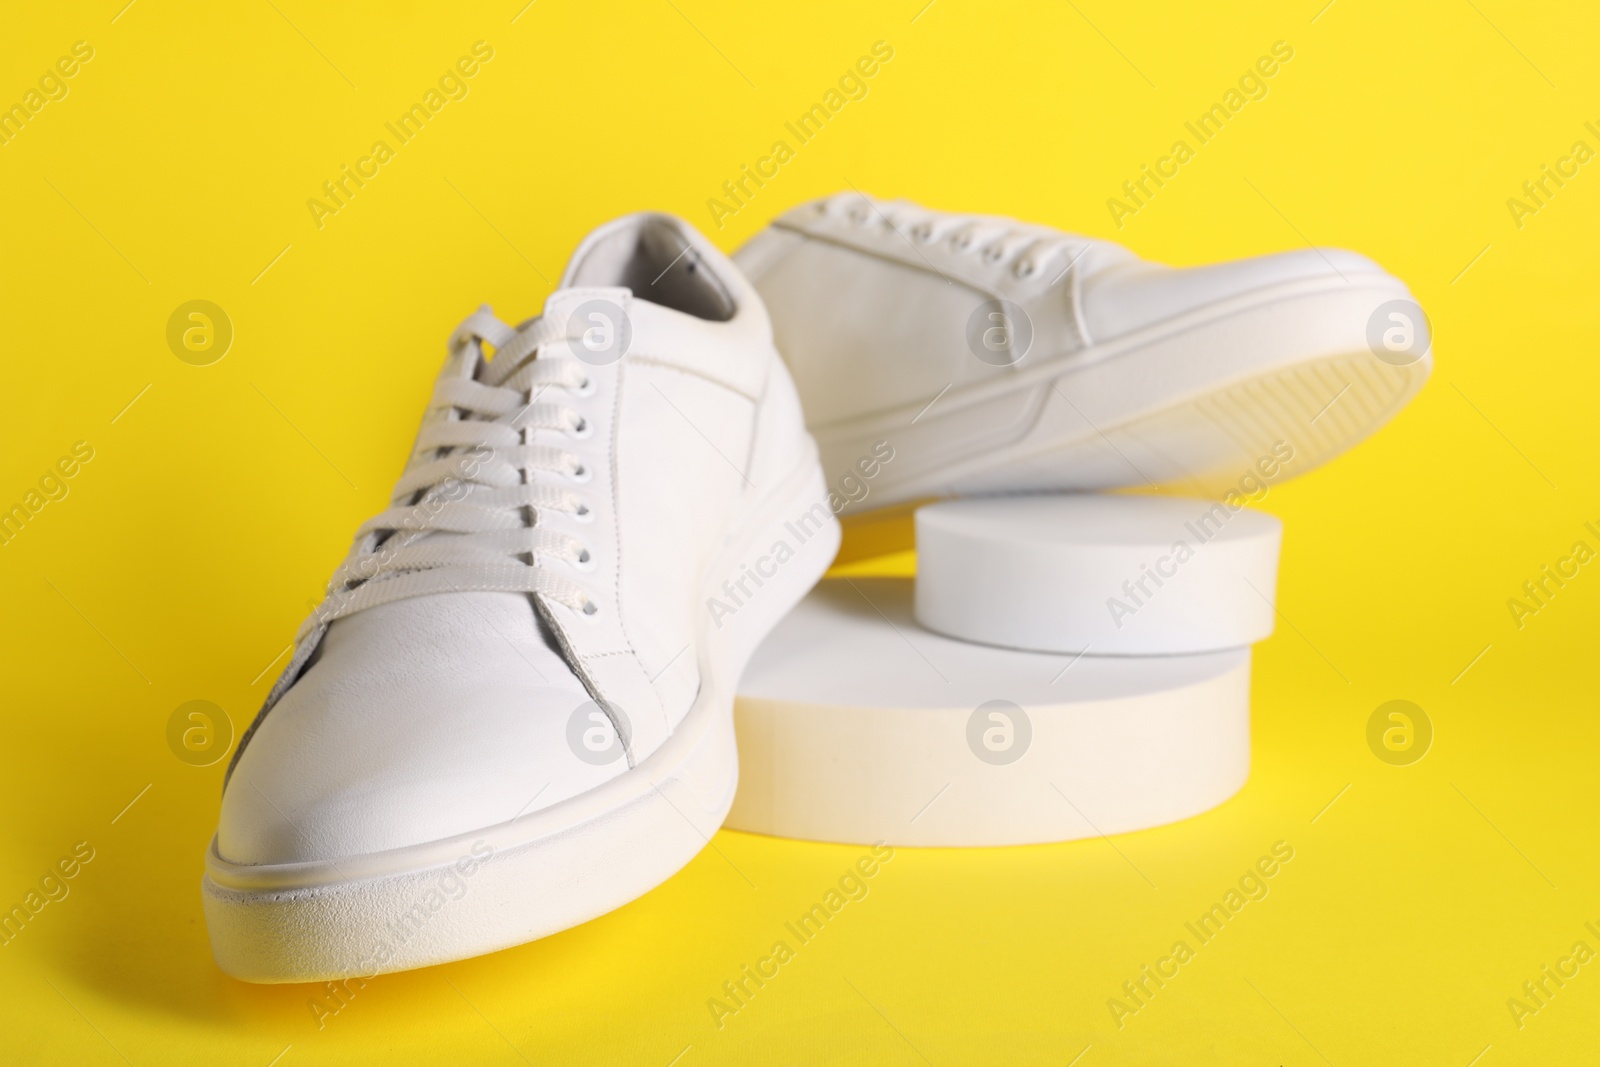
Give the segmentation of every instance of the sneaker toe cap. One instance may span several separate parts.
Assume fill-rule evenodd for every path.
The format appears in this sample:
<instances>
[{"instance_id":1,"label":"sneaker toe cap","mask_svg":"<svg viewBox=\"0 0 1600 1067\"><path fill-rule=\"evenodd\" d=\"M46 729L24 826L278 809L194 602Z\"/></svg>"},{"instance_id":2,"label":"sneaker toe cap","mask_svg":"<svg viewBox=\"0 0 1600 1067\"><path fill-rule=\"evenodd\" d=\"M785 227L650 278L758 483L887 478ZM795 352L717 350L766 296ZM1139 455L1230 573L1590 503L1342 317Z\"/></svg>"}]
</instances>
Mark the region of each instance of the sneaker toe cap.
<instances>
[{"instance_id":1,"label":"sneaker toe cap","mask_svg":"<svg viewBox=\"0 0 1600 1067\"><path fill-rule=\"evenodd\" d=\"M558 657L500 640L485 642L474 657L457 656L446 641L420 639L397 650L390 634L381 635L383 648L364 648L366 633L346 631L340 643L282 696L249 740L226 786L217 835L217 854L232 864L272 864L331 861L441 840L510 821L582 793L626 771L627 759L591 698ZM464 620L438 619L441 628Z\"/></svg>"}]
</instances>

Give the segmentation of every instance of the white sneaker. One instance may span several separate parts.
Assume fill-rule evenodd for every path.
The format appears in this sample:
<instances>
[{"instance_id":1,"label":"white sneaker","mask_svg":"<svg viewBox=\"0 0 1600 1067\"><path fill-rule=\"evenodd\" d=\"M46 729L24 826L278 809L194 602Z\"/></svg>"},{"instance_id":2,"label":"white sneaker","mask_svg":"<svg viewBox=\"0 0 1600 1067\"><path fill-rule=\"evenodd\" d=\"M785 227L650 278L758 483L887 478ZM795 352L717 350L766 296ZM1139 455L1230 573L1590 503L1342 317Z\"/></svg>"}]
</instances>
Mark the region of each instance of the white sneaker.
<instances>
[{"instance_id":1,"label":"white sneaker","mask_svg":"<svg viewBox=\"0 0 1600 1067\"><path fill-rule=\"evenodd\" d=\"M760 300L734 265L683 221L643 214L611 222L584 241L541 316L512 329L482 309L459 327L392 507L363 526L322 607L303 625L292 660L235 754L202 889L215 955L225 972L256 982L289 982L371 975L466 957L538 938L616 909L666 879L701 849L731 806L737 775L731 711L737 677L755 644L824 572L839 543L815 451Z\"/></svg>"},{"instance_id":2,"label":"white sneaker","mask_svg":"<svg viewBox=\"0 0 1600 1067\"><path fill-rule=\"evenodd\" d=\"M1381 426L1420 389L1432 366L1427 320L1402 283L1359 254L1310 249L1203 267L1175 269L1145 262L1118 246L1000 218L943 214L904 203L879 203L852 192L795 208L745 245L735 257L767 302L778 344L794 375L833 490L855 510L941 494L1170 486L1207 495L1299 474L1343 451Z\"/></svg>"}]
</instances>

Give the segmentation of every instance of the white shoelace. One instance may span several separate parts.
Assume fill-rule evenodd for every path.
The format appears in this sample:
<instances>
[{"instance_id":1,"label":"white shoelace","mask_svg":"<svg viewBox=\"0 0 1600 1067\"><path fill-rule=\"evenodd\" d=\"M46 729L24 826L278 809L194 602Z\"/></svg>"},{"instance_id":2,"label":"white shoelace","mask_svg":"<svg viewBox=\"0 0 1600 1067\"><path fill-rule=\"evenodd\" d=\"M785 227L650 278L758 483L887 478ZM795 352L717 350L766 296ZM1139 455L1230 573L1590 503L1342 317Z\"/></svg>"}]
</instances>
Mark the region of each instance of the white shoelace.
<instances>
[{"instance_id":1,"label":"white shoelace","mask_svg":"<svg viewBox=\"0 0 1600 1067\"><path fill-rule=\"evenodd\" d=\"M553 391L584 395L591 386L586 366L575 358L532 355L540 348L565 337L562 327L538 319L519 330L502 322L484 306L460 325L450 339L451 359L471 361L476 371L472 378L442 378L436 385L412 458L393 491L391 507L360 526L350 553L329 581L327 598L301 627L297 642L320 625L381 604L432 593L478 591L539 593L588 615L598 609L581 584L540 564L556 558L579 566L593 565L589 552L576 538L545 527L539 517L547 511L566 512L582 521L590 512L574 488L592 476L578 456L557 445L529 443L535 432L550 431L581 438L591 431L582 416L564 404L543 399ZM483 343L494 347L494 359L484 362Z\"/></svg>"},{"instance_id":2,"label":"white shoelace","mask_svg":"<svg viewBox=\"0 0 1600 1067\"><path fill-rule=\"evenodd\" d=\"M818 205L824 212L841 214L857 225L886 224L914 243L931 244L946 240L957 253L974 253L992 267L1008 265L1019 278L1030 278L1064 257L1069 268L1094 241L1041 226L1034 226L1001 218L941 213L906 202L879 203L850 192L831 198Z\"/></svg>"}]
</instances>

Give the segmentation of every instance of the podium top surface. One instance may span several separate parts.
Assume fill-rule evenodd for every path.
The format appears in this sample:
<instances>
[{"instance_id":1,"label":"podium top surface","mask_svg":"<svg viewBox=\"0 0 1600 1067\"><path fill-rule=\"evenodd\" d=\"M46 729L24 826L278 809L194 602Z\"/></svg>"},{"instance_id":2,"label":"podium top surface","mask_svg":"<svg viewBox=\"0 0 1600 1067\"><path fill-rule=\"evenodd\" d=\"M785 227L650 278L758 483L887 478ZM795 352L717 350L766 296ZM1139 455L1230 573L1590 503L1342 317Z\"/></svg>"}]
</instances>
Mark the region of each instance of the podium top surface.
<instances>
[{"instance_id":1,"label":"podium top surface","mask_svg":"<svg viewBox=\"0 0 1600 1067\"><path fill-rule=\"evenodd\" d=\"M1248 663L1248 648L1189 655L1139 656L1070 655L1022 651L951 639L920 627L912 617L912 581L895 578L826 579L778 626L753 656L739 687L741 697L844 706L969 709L990 699L1007 699L1025 706L1084 704L1135 697L1203 683Z\"/></svg>"}]
</instances>

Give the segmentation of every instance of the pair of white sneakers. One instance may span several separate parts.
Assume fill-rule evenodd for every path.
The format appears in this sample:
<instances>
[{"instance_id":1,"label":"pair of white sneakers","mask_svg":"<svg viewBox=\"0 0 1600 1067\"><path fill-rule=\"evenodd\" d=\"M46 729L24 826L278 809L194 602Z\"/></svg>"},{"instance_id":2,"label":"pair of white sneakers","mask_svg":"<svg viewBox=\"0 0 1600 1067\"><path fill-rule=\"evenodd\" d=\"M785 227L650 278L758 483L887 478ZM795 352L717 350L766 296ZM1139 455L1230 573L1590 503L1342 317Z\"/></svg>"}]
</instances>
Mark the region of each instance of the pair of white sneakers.
<instances>
[{"instance_id":1,"label":"pair of white sneakers","mask_svg":"<svg viewBox=\"0 0 1600 1067\"><path fill-rule=\"evenodd\" d=\"M536 939L614 910L669 878L703 847L728 814L738 777L732 710L737 678L754 647L821 577L839 546L838 512L944 494L1232 484L1286 435L1296 441L1297 474L1372 433L1419 389L1430 368L1425 320L1402 284L1359 255L1316 249L1181 271L1146 263L1117 246L997 218L949 215L847 194L791 210L730 260L681 219L650 213L615 220L584 240L540 316L511 327L483 308L460 325L390 508L365 524L231 763L202 891L216 959L227 973L259 983L354 978L455 960Z\"/></svg>"}]
</instances>

